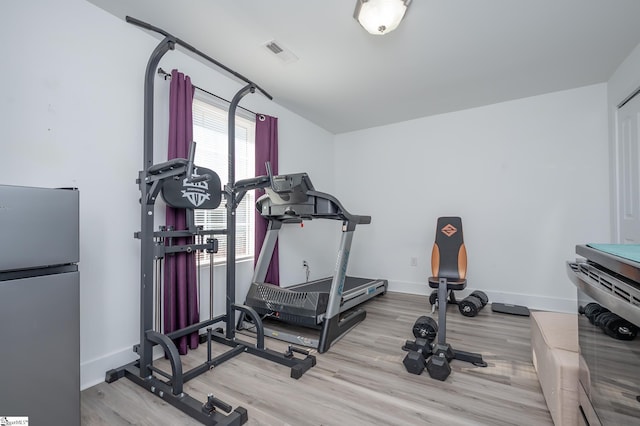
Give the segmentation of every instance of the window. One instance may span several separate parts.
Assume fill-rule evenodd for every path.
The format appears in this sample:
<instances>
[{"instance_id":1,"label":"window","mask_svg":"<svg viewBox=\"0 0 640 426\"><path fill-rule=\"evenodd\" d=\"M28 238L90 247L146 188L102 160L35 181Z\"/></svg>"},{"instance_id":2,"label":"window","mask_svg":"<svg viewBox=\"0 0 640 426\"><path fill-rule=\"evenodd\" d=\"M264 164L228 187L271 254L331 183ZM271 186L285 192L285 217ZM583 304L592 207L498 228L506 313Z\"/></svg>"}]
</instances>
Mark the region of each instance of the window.
<instances>
[{"instance_id":1,"label":"window","mask_svg":"<svg viewBox=\"0 0 640 426\"><path fill-rule=\"evenodd\" d=\"M200 92L196 92L193 103L193 133L197 146L195 160L196 165L208 168L216 172L220 177L223 187L228 179L228 136L227 132L228 116L228 104ZM235 180L253 177L255 173L255 118L250 114L243 114L239 108L236 113L235 144L236 148L235 167ZM236 259L252 258L254 250L254 235L255 211L254 192L249 190L236 210ZM201 225L205 230L226 229L226 212L224 196L221 206L214 210L195 210L195 225ZM219 246L218 252L215 256L215 262L225 262L227 250L226 235L217 235ZM200 254L200 260L205 263L209 261L209 254Z\"/></svg>"}]
</instances>

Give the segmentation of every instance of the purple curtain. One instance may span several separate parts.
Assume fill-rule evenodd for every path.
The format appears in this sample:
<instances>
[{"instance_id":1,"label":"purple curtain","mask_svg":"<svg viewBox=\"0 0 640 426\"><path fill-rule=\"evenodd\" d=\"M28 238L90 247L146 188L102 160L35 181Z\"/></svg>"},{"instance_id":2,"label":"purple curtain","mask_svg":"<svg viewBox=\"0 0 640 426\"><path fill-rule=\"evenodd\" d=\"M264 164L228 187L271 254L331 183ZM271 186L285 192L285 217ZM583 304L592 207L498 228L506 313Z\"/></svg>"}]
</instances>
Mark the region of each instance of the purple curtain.
<instances>
[{"instance_id":1,"label":"purple curtain","mask_svg":"<svg viewBox=\"0 0 640 426\"><path fill-rule=\"evenodd\" d=\"M261 114L256 114L255 151L255 176L267 175L265 164L269 160L273 175L278 175L278 125L277 118ZM257 261L266 233L268 222L256 210L255 229L255 254L254 265ZM276 241L274 252L264 281L275 285L279 285L279 267L278 244ZM264 190L256 190L256 199L260 196L264 194Z\"/></svg>"},{"instance_id":2,"label":"purple curtain","mask_svg":"<svg viewBox=\"0 0 640 426\"><path fill-rule=\"evenodd\" d=\"M164 333L168 333L199 322L197 277L195 253L176 253L165 256L164 289ZM188 158L189 146L193 138L192 106L194 89L188 76L173 70L171 74L170 95L170 106L168 159L179 158ZM187 230L186 209L176 209L166 206L166 222L167 228L172 227L176 230ZM198 345L198 333L194 332L188 336L184 336L176 340L176 344L181 355L187 353L187 346L194 350ZM188 244L193 242L193 237L175 238L174 244Z\"/></svg>"}]
</instances>

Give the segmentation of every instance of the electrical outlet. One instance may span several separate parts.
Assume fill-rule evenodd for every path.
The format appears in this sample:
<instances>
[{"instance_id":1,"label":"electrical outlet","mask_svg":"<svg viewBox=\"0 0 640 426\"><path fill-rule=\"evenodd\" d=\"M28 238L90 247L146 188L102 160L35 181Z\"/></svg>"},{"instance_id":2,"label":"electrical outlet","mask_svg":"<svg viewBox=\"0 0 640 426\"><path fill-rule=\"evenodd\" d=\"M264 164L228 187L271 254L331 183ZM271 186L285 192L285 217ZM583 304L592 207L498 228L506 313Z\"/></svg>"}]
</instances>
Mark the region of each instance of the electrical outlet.
<instances>
[{"instance_id":1,"label":"electrical outlet","mask_svg":"<svg viewBox=\"0 0 640 426\"><path fill-rule=\"evenodd\" d=\"M410 262L410 266L413 267L417 267L418 263L418 258L416 257L411 257Z\"/></svg>"}]
</instances>

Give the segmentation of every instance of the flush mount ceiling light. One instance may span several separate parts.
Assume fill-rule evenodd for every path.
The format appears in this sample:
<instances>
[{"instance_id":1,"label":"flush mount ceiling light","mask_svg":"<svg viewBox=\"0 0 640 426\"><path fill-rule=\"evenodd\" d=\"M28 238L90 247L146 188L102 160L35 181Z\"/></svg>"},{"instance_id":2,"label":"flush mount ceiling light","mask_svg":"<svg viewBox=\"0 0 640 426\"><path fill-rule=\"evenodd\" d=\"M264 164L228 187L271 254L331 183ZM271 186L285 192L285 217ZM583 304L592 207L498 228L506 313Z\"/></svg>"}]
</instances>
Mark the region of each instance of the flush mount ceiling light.
<instances>
[{"instance_id":1,"label":"flush mount ceiling light","mask_svg":"<svg viewBox=\"0 0 640 426\"><path fill-rule=\"evenodd\" d=\"M354 13L354 17L370 34L379 35L383 35L396 29L402 20L409 5L412 0L357 0Z\"/></svg>"}]
</instances>

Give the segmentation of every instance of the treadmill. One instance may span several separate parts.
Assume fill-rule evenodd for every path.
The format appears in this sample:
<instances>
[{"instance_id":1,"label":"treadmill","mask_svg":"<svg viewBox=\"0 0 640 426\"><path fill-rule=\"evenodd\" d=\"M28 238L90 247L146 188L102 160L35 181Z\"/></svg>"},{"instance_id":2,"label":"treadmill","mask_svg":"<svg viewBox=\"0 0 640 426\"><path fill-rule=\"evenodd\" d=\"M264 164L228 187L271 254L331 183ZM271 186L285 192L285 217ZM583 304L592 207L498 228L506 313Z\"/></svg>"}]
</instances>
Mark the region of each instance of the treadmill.
<instances>
[{"instance_id":1,"label":"treadmill","mask_svg":"<svg viewBox=\"0 0 640 426\"><path fill-rule=\"evenodd\" d=\"M328 194L316 191L306 173L271 176L271 186L265 188L266 193L256 201L257 210L269 221L264 242L257 261L252 282L244 305L251 307L261 316L286 323L320 330L320 336L316 339L278 329L264 327L265 335L293 343L316 348L321 353L326 352L331 345L366 317L366 312L357 306L373 297L386 293L388 280L353 277L345 275L354 232L357 225L370 224L371 216L354 215L348 212L336 198ZM330 277L294 285L284 288L264 282L280 230L284 224L297 223L313 219L342 220L342 234L334 275ZM243 313L238 323L238 330L252 330L252 325Z\"/></svg>"}]
</instances>

